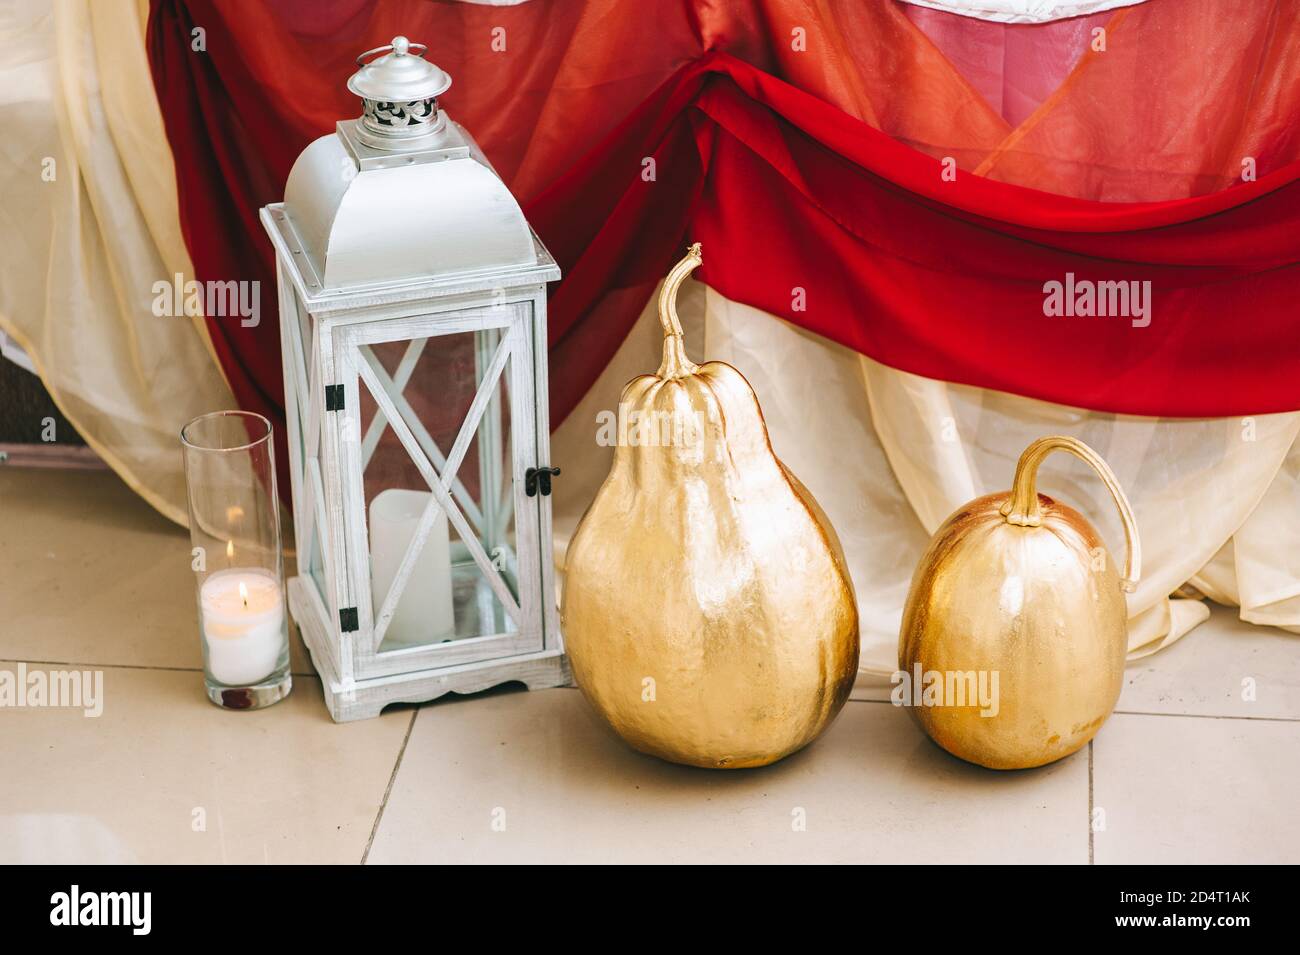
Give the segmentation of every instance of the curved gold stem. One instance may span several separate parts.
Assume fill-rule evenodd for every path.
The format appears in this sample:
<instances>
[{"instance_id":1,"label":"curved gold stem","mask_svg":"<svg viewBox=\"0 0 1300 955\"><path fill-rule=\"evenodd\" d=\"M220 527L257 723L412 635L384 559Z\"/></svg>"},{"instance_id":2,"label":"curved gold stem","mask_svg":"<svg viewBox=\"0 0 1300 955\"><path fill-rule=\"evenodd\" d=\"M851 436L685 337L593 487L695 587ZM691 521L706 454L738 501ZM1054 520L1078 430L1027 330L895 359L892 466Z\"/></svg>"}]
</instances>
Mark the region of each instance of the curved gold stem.
<instances>
[{"instance_id":1,"label":"curved gold stem","mask_svg":"<svg viewBox=\"0 0 1300 955\"><path fill-rule=\"evenodd\" d=\"M1036 486L1036 476L1039 465L1048 454L1057 450L1067 451L1089 464L1097 473L1111 494L1119 511L1125 534L1127 551L1121 586L1127 592L1134 592L1141 573L1141 549L1137 524L1129 502L1113 473L1104 460L1092 448L1070 436L1047 436L1039 439L1030 444L1021 455L1016 467L1011 494L1000 510L1008 523L1024 526L1040 526L1041 514Z\"/></svg>"},{"instance_id":2,"label":"curved gold stem","mask_svg":"<svg viewBox=\"0 0 1300 955\"><path fill-rule=\"evenodd\" d=\"M684 350L683 331L676 309L676 295L681 284L702 262L702 246L698 242L691 245L686 255L671 270L663 283L658 300L658 315L665 334L662 363L658 373L659 378L678 378L695 373L699 367L687 358Z\"/></svg>"}]
</instances>

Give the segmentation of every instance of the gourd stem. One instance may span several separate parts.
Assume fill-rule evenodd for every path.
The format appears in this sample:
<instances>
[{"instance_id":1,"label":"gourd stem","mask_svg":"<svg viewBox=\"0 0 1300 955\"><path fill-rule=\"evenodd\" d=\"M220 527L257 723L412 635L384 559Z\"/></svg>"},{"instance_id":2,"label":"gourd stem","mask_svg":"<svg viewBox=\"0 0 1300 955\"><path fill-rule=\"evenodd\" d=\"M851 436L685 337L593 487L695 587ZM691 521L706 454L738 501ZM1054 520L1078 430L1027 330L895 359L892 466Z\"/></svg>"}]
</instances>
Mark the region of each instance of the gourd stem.
<instances>
[{"instance_id":1,"label":"gourd stem","mask_svg":"<svg viewBox=\"0 0 1300 955\"><path fill-rule=\"evenodd\" d=\"M1125 534L1127 551L1121 586L1127 592L1134 592L1141 573L1141 549L1137 524L1129 502L1109 466L1093 449L1077 439L1067 436L1048 436L1036 440L1025 449L1017 463L1011 493L999 510L1009 524L1024 526L1041 526L1042 518L1036 486L1037 468L1048 454L1057 450L1067 451L1089 464L1097 473L1111 494L1119 511Z\"/></svg>"},{"instance_id":2,"label":"gourd stem","mask_svg":"<svg viewBox=\"0 0 1300 955\"><path fill-rule=\"evenodd\" d=\"M698 368L685 354L682 327L676 309L676 298L679 287L690 273L702 264L702 246L698 242L691 245L686 255L671 270L663 283L658 300L658 314L664 334L663 360L657 376L661 378L678 378L694 373Z\"/></svg>"}]
</instances>

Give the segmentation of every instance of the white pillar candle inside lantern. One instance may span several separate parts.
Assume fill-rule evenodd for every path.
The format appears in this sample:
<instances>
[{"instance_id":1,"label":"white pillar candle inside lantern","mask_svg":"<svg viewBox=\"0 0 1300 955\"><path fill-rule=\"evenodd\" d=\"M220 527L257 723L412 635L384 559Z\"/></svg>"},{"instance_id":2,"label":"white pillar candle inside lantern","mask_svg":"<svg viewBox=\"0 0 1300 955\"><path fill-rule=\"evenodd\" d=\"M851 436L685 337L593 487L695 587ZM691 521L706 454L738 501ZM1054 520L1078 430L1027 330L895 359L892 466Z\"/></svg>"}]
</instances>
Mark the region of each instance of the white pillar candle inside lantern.
<instances>
[{"instance_id":1,"label":"white pillar candle inside lantern","mask_svg":"<svg viewBox=\"0 0 1300 955\"><path fill-rule=\"evenodd\" d=\"M346 86L361 99L360 114L309 145L292 167L283 201L261 211L277 256L280 319L298 576L288 582L289 606L321 675L329 711L338 721L374 715L390 702L427 700L448 692L474 692L509 680L540 688L570 682L557 615L551 545L549 421L547 404L546 287L560 272L476 142L439 105L452 79L425 57L426 47L396 36L390 45L363 53Z\"/></svg>"},{"instance_id":2,"label":"white pillar candle inside lantern","mask_svg":"<svg viewBox=\"0 0 1300 955\"><path fill-rule=\"evenodd\" d=\"M432 493L394 488L382 491L371 501L369 510L372 574L372 607L382 608L399 573L403 560L415 537L421 518L430 505L436 509L432 528L416 558L388 626L389 639L402 644L449 639L454 635L451 564L446 514L434 502Z\"/></svg>"}]
</instances>

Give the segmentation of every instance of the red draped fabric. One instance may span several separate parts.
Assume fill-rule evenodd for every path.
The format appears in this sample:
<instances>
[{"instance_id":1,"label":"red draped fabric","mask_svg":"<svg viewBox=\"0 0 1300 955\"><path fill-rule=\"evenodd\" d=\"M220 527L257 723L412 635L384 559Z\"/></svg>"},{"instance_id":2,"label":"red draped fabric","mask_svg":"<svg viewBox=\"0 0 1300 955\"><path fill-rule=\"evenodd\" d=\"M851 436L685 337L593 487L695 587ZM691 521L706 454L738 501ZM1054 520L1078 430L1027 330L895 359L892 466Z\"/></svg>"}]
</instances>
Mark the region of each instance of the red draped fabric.
<instances>
[{"instance_id":1,"label":"red draped fabric","mask_svg":"<svg viewBox=\"0 0 1300 955\"><path fill-rule=\"evenodd\" d=\"M909 6L904 9L909 20L916 24L984 101L1013 128L1025 123L1067 80L1074 65L1091 44L1095 30L1105 28L1115 14L1107 12L1044 23L1030 27L956 16L927 7Z\"/></svg>"},{"instance_id":2,"label":"red draped fabric","mask_svg":"<svg viewBox=\"0 0 1300 955\"><path fill-rule=\"evenodd\" d=\"M610 329L581 320L606 288L661 275L689 236L704 243L703 280L725 295L775 314L900 369L1102 411L1178 416L1224 415L1300 408L1300 287L1300 161L1227 192L1155 203L1109 204L1050 195L965 174L945 182L940 164L846 118L838 110L719 53L691 66L629 122L627 130L534 203L531 210L569 274L554 295L552 350L563 369L594 355L600 368L628 327ZM1043 285L1087 282L1151 282L1150 320L1121 317L1046 317ZM597 170L634 168L644 154L672 174L666 203L663 182L626 181L613 207L581 201ZM576 402L586 387L559 376L559 401Z\"/></svg>"},{"instance_id":3,"label":"red draped fabric","mask_svg":"<svg viewBox=\"0 0 1300 955\"><path fill-rule=\"evenodd\" d=\"M625 0L539 0L510 8L430 2L155 0L148 33L151 65L177 167L183 227L199 279L274 281L273 257L255 216L260 206L279 199L292 161L307 143L359 109L343 86L356 53L401 33L426 42L455 82L443 105L478 138L566 272L551 297L552 421L560 422L612 356L655 283L689 239L704 241L703 280L723 292L904 370L1099 410L1182 417L1300 409L1297 286L1300 253L1300 20L1294 0L1240 6L1221 0L1164 0L1051 29L1051 56L1024 53L1034 27L995 27L1006 51L999 71L963 74L954 31L989 39L991 26L887 3L812 6L795 0L680 0L650 6ZM282 419L276 329L209 318L216 347L242 405ZM1051 281L1083 291L1091 283L1150 283L1149 319L1043 314ZM1098 22L1106 32L1102 52L1091 45Z\"/></svg>"}]
</instances>

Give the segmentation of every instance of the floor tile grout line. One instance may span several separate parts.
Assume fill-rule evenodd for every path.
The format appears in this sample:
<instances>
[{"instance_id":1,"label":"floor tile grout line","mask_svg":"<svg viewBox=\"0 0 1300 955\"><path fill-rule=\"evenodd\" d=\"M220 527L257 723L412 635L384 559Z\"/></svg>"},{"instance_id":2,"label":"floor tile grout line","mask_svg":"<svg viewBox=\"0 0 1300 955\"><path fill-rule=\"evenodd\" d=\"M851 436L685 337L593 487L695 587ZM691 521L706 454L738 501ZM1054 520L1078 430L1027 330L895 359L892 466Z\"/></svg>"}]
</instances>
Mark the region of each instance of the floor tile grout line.
<instances>
[{"instance_id":1,"label":"floor tile grout line","mask_svg":"<svg viewBox=\"0 0 1300 955\"><path fill-rule=\"evenodd\" d=\"M398 754L364 851L360 862L361 866L366 864L370 852L403 760L406 749L412 734L415 723L420 711L418 706L413 712Z\"/></svg>"},{"instance_id":2,"label":"floor tile grout line","mask_svg":"<svg viewBox=\"0 0 1300 955\"><path fill-rule=\"evenodd\" d=\"M1095 810L1094 757L1094 748L1095 740L1089 740L1088 747L1088 817L1087 821L1088 831L1088 865L1095 865L1095 832L1093 824L1093 818Z\"/></svg>"},{"instance_id":3,"label":"floor tile grout line","mask_svg":"<svg viewBox=\"0 0 1300 955\"><path fill-rule=\"evenodd\" d=\"M0 664L20 664L85 669L112 669L145 670L167 672L202 673L202 667L185 667L150 665L75 662L70 661L13 659L0 657ZM290 671L290 677L319 678L319 673L304 671Z\"/></svg>"}]
</instances>

